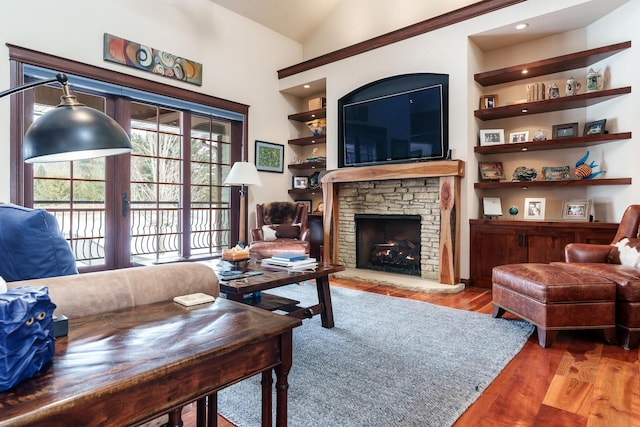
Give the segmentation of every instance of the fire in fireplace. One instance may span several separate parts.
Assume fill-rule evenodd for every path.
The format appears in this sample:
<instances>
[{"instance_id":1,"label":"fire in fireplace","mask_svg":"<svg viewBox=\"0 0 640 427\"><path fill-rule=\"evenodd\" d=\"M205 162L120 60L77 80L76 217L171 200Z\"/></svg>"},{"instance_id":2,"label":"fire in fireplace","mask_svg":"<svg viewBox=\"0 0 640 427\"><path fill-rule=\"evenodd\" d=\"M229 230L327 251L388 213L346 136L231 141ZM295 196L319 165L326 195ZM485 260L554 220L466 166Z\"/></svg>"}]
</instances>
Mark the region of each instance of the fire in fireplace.
<instances>
[{"instance_id":1,"label":"fire in fireplace","mask_svg":"<svg viewBox=\"0 0 640 427\"><path fill-rule=\"evenodd\" d=\"M355 214L356 230L356 267L361 268L420 276L420 235L421 217L417 215L390 215L368 214Z\"/></svg>"}]
</instances>

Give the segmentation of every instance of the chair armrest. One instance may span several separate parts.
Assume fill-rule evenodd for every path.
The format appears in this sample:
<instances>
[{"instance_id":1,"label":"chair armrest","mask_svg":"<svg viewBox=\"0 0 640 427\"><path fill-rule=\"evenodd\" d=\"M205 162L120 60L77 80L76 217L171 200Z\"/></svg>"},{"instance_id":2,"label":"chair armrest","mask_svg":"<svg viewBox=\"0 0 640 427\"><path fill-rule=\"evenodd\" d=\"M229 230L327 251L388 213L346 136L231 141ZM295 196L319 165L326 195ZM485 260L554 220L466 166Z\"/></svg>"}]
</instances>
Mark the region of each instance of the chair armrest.
<instances>
[{"instance_id":1,"label":"chair armrest","mask_svg":"<svg viewBox=\"0 0 640 427\"><path fill-rule=\"evenodd\" d=\"M304 241L310 241L310 229L308 228L301 228L299 240Z\"/></svg>"},{"instance_id":2,"label":"chair armrest","mask_svg":"<svg viewBox=\"0 0 640 427\"><path fill-rule=\"evenodd\" d=\"M251 229L251 240L252 242L257 241L262 241L262 230L258 228L253 228L255 229Z\"/></svg>"},{"instance_id":3,"label":"chair armrest","mask_svg":"<svg viewBox=\"0 0 640 427\"><path fill-rule=\"evenodd\" d=\"M568 263L608 263L608 256L612 248L612 245L600 244L572 243L565 246L565 261Z\"/></svg>"}]
</instances>

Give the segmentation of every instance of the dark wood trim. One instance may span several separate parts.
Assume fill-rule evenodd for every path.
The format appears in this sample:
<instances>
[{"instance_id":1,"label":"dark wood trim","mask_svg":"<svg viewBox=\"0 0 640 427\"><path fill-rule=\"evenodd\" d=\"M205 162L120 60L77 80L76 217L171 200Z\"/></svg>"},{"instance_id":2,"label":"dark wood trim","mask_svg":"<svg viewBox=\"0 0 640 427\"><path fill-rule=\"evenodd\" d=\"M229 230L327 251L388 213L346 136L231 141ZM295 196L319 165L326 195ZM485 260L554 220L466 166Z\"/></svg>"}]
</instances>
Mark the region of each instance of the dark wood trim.
<instances>
[{"instance_id":1,"label":"dark wood trim","mask_svg":"<svg viewBox=\"0 0 640 427\"><path fill-rule=\"evenodd\" d=\"M631 185L632 181L632 178L599 178L597 179L584 179L580 180L576 179L561 180L555 181L532 181L528 182L524 181L519 182L501 181L487 181L474 183L474 188L479 189L486 189L497 188L501 189L510 188L514 188L527 189L533 187L569 187L617 185Z\"/></svg>"},{"instance_id":2,"label":"dark wood trim","mask_svg":"<svg viewBox=\"0 0 640 427\"><path fill-rule=\"evenodd\" d=\"M277 71L280 79L324 65L344 59L416 36L442 28L488 13L526 1L527 0L483 0L473 4L403 28L382 35L320 56L294 65Z\"/></svg>"},{"instance_id":3,"label":"dark wood trim","mask_svg":"<svg viewBox=\"0 0 640 427\"><path fill-rule=\"evenodd\" d=\"M166 96L184 100L239 113L247 115L249 107L247 105L178 87L165 84L102 68L17 46L10 44L5 44L9 49L9 58L15 61L58 71L127 87L159 94Z\"/></svg>"},{"instance_id":4,"label":"dark wood trim","mask_svg":"<svg viewBox=\"0 0 640 427\"><path fill-rule=\"evenodd\" d=\"M631 139L633 133L629 132L623 132L619 133L605 134L579 137L564 138L560 139L553 139L538 141L531 141L520 143L513 143L488 146L478 146L474 147L474 152L480 154L500 154L516 152L541 151L562 148L582 148L600 144L608 143L613 141Z\"/></svg>"}]
</instances>

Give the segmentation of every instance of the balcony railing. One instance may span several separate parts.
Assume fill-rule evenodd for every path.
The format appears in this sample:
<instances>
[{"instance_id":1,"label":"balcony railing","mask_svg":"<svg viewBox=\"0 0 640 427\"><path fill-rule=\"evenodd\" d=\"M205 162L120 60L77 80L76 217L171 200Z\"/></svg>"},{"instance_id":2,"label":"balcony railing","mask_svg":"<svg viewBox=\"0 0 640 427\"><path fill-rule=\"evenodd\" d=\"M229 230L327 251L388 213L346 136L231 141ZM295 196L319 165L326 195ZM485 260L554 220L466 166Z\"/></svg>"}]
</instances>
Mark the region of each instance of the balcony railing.
<instances>
[{"instance_id":1,"label":"balcony railing","mask_svg":"<svg viewBox=\"0 0 640 427\"><path fill-rule=\"evenodd\" d=\"M142 203L136 202L130 210L131 238L131 259L138 261L155 261L184 256L180 246L183 227L181 223L182 209L177 204L163 203L160 208L154 203ZM77 207L80 203L75 202L73 210L69 208L68 203L44 201L38 201L35 206L44 208L55 216L59 224L61 231L69 243L79 265L95 265L104 264L104 257L106 213L103 205L93 203L92 206ZM216 253L229 246L230 235L229 203L218 203L211 207L205 203L194 203L191 208L189 229L192 255L204 255Z\"/></svg>"}]
</instances>

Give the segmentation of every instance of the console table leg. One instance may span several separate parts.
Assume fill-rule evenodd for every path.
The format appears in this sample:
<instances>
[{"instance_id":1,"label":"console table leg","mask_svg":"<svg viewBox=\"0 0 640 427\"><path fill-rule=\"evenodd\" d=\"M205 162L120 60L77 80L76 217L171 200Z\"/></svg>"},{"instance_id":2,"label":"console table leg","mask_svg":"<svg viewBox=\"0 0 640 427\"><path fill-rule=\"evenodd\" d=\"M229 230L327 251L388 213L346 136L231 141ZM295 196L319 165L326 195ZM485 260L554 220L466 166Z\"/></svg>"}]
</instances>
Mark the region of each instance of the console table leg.
<instances>
[{"instance_id":1,"label":"console table leg","mask_svg":"<svg viewBox=\"0 0 640 427\"><path fill-rule=\"evenodd\" d=\"M182 412L182 408L169 412L168 417L168 423L165 425L168 427L183 427L183 422L181 416Z\"/></svg>"},{"instance_id":2,"label":"console table leg","mask_svg":"<svg viewBox=\"0 0 640 427\"><path fill-rule=\"evenodd\" d=\"M319 303L323 306L323 310L321 314L321 322L323 327L328 328L334 328L334 320L330 290L329 283L329 276L327 275L316 279L317 292L318 296Z\"/></svg>"},{"instance_id":3,"label":"console table leg","mask_svg":"<svg viewBox=\"0 0 640 427\"><path fill-rule=\"evenodd\" d=\"M273 381L272 372L270 368L262 373L262 379L261 383L262 387L262 426L272 426L272 391Z\"/></svg>"},{"instance_id":4,"label":"console table leg","mask_svg":"<svg viewBox=\"0 0 640 427\"><path fill-rule=\"evenodd\" d=\"M288 374L292 365L292 331L284 333L280 336L281 359L281 364L274 368L276 375L276 427L287 427L288 400ZM263 417L263 426L265 421ZM268 425L270 425L271 419Z\"/></svg>"}]
</instances>

